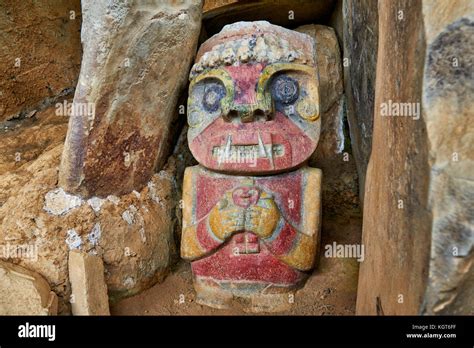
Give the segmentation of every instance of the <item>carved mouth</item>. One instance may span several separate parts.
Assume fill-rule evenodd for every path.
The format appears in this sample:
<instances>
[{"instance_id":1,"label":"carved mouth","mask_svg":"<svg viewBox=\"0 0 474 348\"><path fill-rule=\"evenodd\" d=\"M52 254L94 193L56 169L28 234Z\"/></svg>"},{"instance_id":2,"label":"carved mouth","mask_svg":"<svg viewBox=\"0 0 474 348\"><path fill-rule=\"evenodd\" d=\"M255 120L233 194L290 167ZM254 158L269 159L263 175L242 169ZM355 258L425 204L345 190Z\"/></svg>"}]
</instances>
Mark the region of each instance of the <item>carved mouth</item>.
<instances>
[{"instance_id":1,"label":"carved mouth","mask_svg":"<svg viewBox=\"0 0 474 348\"><path fill-rule=\"evenodd\" d=\"M241 160L248 161L255 160L259 158L268 158L273 162L273 157L280 157L284 155L284 146L280 144L264 144L259 133L258 136L258 144L232 144L232 135L228 135L226 144L224 145L212 147L212 156L220 162L238 161Z\"/></svg>"},{"instance_id":2,"label":"carved mouth","mask_svg":"<svg viewBox=\"0 0 474 348\"><path fill-rule=\"evenodd\" d=\"M211 151L212 158L217 162L219 166L223 164L246 164L251 167L255 167L260 163L260 165L269 165L271 169L275 167L275 158L285 158L287 150L282 143L273 143L271 135L267 133L263 134L263 139L261 134L257 131L253 136L248 133L232 134L228 134L224 141L221 137L220 140L222 145L213 147ZM268 160L268 163L259 161L260 159L264 159Z\"/></svg>"},{"instance_id":3,"label":"carved mouth","mask_svg":"<svg viewBox=\"0 0 474 348\"><path fill-rule=\"evenodd\" d=\"M231 145L228 149L225 145L223 146L215 146L212 150L212 156L215 158L235 158L250 159L263 158L280 157L284 155L284 147L280 144L264 144L264 150L258 145Z\"/></svg>"}]
</instances>

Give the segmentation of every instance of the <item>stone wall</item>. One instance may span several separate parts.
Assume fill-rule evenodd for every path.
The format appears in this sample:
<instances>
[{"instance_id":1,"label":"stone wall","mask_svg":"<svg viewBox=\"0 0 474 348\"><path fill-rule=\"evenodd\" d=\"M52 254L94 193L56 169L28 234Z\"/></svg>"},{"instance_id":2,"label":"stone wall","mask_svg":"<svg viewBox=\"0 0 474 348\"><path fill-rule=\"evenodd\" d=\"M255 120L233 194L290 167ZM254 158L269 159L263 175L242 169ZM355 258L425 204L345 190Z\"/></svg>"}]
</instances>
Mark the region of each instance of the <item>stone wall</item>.
<instances>
[{"instance_id":1,"label":"stone wall","mask_svg":"<svg viewBox=\"0 0 474 348\"><path fill-rule=\"evenodd\" d=\"M160 3L148 7L140 3L129 3L129 7L108 2L82 2L88 8L84 12L83 42L85 46L81 75L74 102L92 103L95 112L93 120L80 113L58 113L56 105L37 112L34 117L12 123L11 127L1 130L0 175L0 246L35 246L37 253L34 258L6 258L6 260L38 273L46 280L59 299L59 313L69 313L71 289L68 273L68 253L76 250L103 258L109 296L112 301L144 290L165 277L176 258L175 232L179 227L179 185L177 181L184 170L185 152L174 153L175 139L170 140L171 134L179 135L180 129L170 129L178 124L178 98L187 81L189 65L195 52L200 25L201 10L199 1L188 1L176 5ZM65 152L65 178L71 178L69 168L77 170L81 196L67 193L58 184L58 171L60 159ZM70 122L68 130L70 136L63 147L68 115ZM68 99L60 99L61 105L75 105ZM113 29L122 34L113 37Z\"/></svg>"},{"instance_id":2,"label":"stone wall","mask_svg":"<svg viewBox=\"0 0 474 348\"><path fill-rule=\"evenodd\" d=\"M323 193L322 198L323 220L329 215L360 216L360 204L358 196L358 178L354 158L351 154L350 140L345 128L346 102L343 87L343 78L340 46L334 29L330 27L321 25L304 25L295 30L308 34L315 39L317 50L317 58L320 82L321 104L321 134L317 149L311 157L309 162L310 166L322 169L324 177L322 188Z\"/></svg>"}]
</instances>

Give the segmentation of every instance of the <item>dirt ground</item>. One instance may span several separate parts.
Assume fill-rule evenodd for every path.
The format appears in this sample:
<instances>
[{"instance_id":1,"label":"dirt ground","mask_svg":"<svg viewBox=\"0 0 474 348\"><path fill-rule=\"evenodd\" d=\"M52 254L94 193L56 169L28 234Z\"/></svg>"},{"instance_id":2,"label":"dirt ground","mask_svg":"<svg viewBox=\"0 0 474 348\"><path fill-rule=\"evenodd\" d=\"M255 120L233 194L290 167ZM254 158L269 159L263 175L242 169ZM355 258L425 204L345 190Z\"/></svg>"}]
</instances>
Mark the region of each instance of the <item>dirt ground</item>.
<instances>
[{"instance_id":1,"label":"dirt ground","mask_svg":"<svg viewBox=\"0 0 474 348\"><path fill-rule=\"evenodd\" d=\"M353 258L330 258L324 257L324 246L335 241L339 244L354 244L360 242L361 228L361 222L359 218L329 217L323 221L322 234L322 254L320 258L320 263L309 278L305 286L296 293L291 309L277 314L282 315L354 315L359 263ZM237 302L232 308L219 310L200 305L195 302L195 295L192 283L192 276L189 262L181 261L162 284L158 284L136 296L122 300L111 307L111 315L246 315Z\"/></svg>"}]
</instances>

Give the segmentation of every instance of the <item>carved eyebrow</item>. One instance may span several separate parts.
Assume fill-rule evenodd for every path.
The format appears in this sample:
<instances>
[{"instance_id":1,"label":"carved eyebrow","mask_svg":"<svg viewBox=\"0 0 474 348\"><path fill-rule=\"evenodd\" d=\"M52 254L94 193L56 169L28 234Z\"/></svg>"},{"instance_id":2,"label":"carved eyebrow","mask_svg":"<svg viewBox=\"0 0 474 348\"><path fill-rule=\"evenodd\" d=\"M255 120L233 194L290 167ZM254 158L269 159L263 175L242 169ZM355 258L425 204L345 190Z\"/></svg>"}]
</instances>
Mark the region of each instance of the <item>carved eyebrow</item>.
<instances>
[{"instance_id":1,"label":"carved eyebrow","mask_svg":"<svg viewBox=\"0 0 474 348\"><path fill-rule=\"evenodd\" d=\"M199 75L190 82L189 91L192 91L195 85L202 81L209 79L218 80L222 83L226 91L226 95L222 98L221 103L221 108L223 113L227 113L229 111L233 101L235 89L234 88L234 83L231 76L226 70L221 68L217 69L213 69Z\"/></svg>"},{"instance_id":2,"label":"carved eyebrow","mask_svg":"<svg viewBox=\"0 0 474 348\"><path fill-rule=\"evenodd\" d=\"M272 76L278 72L285 71L291 71L302 72L306 74L314 76L315 79L318 79L317 71L316 68L301 64L289 63L277 63L266 66L261 73L260 77L257 84L257 96L261 99L270 99L269 92L267 89L267 85L270 80Z\"/></svg>"},{"instance_id":3,"label":"carved eyebrow","mask_svg":"<svg viewBox=\"0 0 474 348\"><path fill-rule=\"evenodd\" d=\"M229 73L223 69L213 69L201 74L200 74L194 79L191 82L189 88L191 90L198 83L204 80L209 79L216 79L220 81L224 86L226 88L227 92L233 92L234 86L233 81Z\"/></svg>"}]
</instances>

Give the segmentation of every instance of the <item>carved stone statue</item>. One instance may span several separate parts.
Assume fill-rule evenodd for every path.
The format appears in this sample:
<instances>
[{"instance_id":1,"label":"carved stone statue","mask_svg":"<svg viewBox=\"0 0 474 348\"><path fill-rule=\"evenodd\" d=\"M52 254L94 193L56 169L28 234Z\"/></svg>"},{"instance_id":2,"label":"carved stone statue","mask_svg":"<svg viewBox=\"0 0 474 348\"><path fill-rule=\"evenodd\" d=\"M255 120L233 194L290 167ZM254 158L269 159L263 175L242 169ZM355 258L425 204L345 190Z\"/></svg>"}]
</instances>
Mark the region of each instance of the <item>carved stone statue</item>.
<instances>
[{"instance_id":1,"label":"carved stone statue","mask_svg":"<svg viewBox=\"0 0 474 348\"><path fill-rule=\"evenodd\" d=\"M292 293L304 283L307 273L314 265L319 239L320 220L321 170L308 167L306 162L316 148L320 133L319 86L314 40L306 35L264 22L241 22L223 27L222 31L202 44L191 72L188 105L188 145L200 165L186 168L183 191L183 223L181 256L191 262L198 303L217 308L226 308L232 298L238 298L248 311L276 311L286 308L292 301Z\"/></svg>"}]
</instances>

